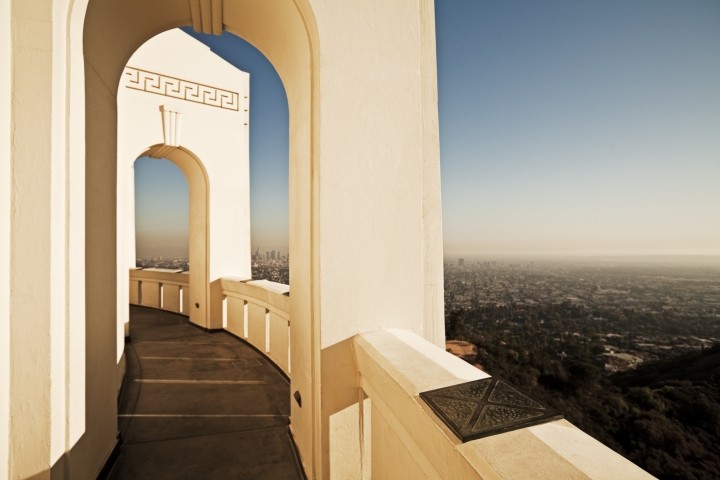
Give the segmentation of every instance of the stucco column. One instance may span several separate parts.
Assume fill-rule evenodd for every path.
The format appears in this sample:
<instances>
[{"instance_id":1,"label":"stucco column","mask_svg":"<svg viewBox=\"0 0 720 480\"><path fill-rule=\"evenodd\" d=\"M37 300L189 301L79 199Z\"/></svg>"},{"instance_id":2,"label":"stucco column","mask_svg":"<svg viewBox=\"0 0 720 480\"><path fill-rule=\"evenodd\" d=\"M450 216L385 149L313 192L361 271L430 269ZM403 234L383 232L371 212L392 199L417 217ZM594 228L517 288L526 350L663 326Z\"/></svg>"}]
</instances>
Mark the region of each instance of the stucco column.
<instances>
[{"instance_id":1,"label":"stucco column","mask_svg":"<svg viewBox=\"0 0 720 480\"><path fill-rule=\"evenodd\" d=\"M10 0L0 0L0 478L6 478L9 474L9 457L10 439L9 432L10 392L10 232L11 198L11 132L11 100L12 96L11 83L11 33Z\"/></svg>"},{"instance_id":2,"label":"stucco column","mask_svg":"<svg viewBox=\"0 0 720 480\"><path fill-rule=\"evenodd\" d=\"M10 285L9 360L10 422L9 477L14 478L28 478L40 474L49 476L49 468L64 450L65 385L64 376L65 342L64 219L64 158L61 145L54 146L52 113L59 91L53 83L53 6L51 1L26 2L18 0L12 2L11 25L13 36L11 45L12 53L11 153L10 192Z\"/></svg>"},{"instance_id":3,"label":"stucco column","mask_svg":"<svg viewBox=\"0 0 720 480\"><path fill-rule=\"evenodd\" d=\"M439 153L433 5L431 1L386 2L377 0L340 4L332 0L312 1L319 32L320 117L319 164L319 308L321 363L321 392L322 478L361 478L363 452L359 436L362 396L352 350L352 337L359 333L386 328L410 330L439 346L443 339L442 295L443 289Z\"/></svg>"}]
</instances>

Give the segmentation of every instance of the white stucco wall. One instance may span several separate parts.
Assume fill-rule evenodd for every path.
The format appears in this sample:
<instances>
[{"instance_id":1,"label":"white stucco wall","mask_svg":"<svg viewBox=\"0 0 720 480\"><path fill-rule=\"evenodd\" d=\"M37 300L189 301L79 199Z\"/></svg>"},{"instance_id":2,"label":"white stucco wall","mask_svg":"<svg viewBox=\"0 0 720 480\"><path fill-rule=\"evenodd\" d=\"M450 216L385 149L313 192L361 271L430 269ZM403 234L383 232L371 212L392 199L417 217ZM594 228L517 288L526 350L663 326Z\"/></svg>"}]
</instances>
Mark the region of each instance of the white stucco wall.
<instances>
[{"instance_id":1,"label":"white stucco wall","mask_svg":"<svg viewBox=\"0 0 720 480\"><path fill-rule=\"evenodd\" d=\"M208 279L210 283L224 276L250 277L249 137L249 74L238 70L213 53L209 48L178 29L161 33L149 40L132 55L122 76L118 91L118 231L126 233L119 239L118 284L127 286L127 269L135 266L134 189L134 160L152 145L165 143L161 107L180 113L181 128L176 129L180 138L166 141L186 148L199 158L207 174L209 193ZM198 84L222 89L235 96L222 103L197 93ZM127 319L127 287L123 286L118 301L119 316ZM163 88L159 89L150 84L146 91L136 89L145 87L145 81L157 83L158 77L161 73ZM185 92L189 99L178 98L178 94L171 92L163 94L166 88ZM130 68L146 71L134 77ZM193 257L189 268L193 270Z\"/></svg>"},{"instance_id":2,"label":"white stucco wall","mask_svg":"<svg viewBox=\"0 0 720 480\"><path fill-rule=\"evenodd\" d=\"M114 399L117 387L113 373L118 367L114 347L109 350L109 362L97 362L103 374L95 383L98 395L86 397L86 378L84 267L84 137L70 134L79 123L82 128L83 98L69 93L83 88L82 35L85 1L76 2L74 11L69 11L69 2L44 0L36 2L2 2L2 32L0 70L0 217L0 349L0 477L23 478L38 474L48 475L51 464L61 465L63 457L85 433L86 405L105 394ZM103 416L94 417L94 428L87 441L105 435L105 441L77 454L77 461L84 466L73 472L96 472L112 445L115 427L114 408L102 404Z\"/></svg>"},{"instance_id":3,"label":"white stucco wall","mask_svg":"<svg viewBox=\"0 0 720 480\"><path fill-rule=\"evenodd\" d=\"M11 167L10 157L11 123L11 43L10 0L0 0L0 478L6 478L9 474L9 440L10 382L10 257Z\"/></svg>"},{"instance_id":4,"label":"white stucco wall","mask_svg":"<svg viewBox=\"0 0 720 480\"><path fill-rule=\"evenodd\" d=\"M437 335L424 324L425 275L428 265L442 255L442 238L436 238L434 256L426 256L426 226L434 224L424 214L424 205L430 200L439 218L439 169L433 173L433 183L424 181L426 159L439 164L438 133L425 131L426 117L437 118L436 104L424 97L425 83L435 81L435 64L422 64L425 32L421 29L429 13L422 2L389 2L372 0L347 4L324 0L312 1L318 25L320 52L320 81L323 88L320 111L322 168L320 178L320 199L322 251L320 267L322 323L321 345L326 348L356 333L390 325L409 329L438 343Z\"/></svg>"}]
</instances>

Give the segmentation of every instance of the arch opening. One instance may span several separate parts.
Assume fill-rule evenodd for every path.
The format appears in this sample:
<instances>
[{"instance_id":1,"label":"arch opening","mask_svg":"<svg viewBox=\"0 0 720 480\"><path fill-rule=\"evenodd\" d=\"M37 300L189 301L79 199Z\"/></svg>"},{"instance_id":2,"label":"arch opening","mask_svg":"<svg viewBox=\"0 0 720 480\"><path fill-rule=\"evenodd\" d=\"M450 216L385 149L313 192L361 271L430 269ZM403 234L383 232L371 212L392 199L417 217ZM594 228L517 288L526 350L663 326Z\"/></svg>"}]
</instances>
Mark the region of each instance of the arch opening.
<instances>
[{"instance_id":1,"label":"arch opening","mask_svg":"<svg viewBox=\"0 0 720 480\"><path fill-rule=\"evenodd\" d=\"M291 414L295 438L307 469L311 472L319 454L319 405L313 399L319 392L319 385L311 380L319 375L319 326L314 315L317 291L316 218L317 203L314 150L317 120L313 114L317 97L315 93L315 38L314 21L307 1L289 0L271 5L248 1L224 3L223 22L225 29L255 45L274 65L285 87L288 99L290 151L289 184L290 222L289 255L292 260L288 278L294 286L290 304L290 316L294 319L290 342L294 369L291 390L301 392L306 408L293 403ZM162 10L139 0L111 3L90 0L85 18L84 35L85 85L85 152L87 160L85 174L86 197L85 234L86 281L85 289L87 318L117 318L121 313L117 308L129 304L120 291L119 269L128 270L118 265L118 239L124 236L126 227L119 223L115 190L118 180L117 143L119 129L116 98L124 67L135 50L153 35L168 29L193 24L188 1L169 1ZM110 336L108 322L87 321L87 338L97 343L87 352L88 364L104 356ZM204 152L187 150L179 146L169 154L163 152L162 156L176 162L189 162L190 158L205 158ZM209 282L208 265L203 268L193 262L190 270L191 284L207 286ZM88 413L89 418L102 417L107 421L112 400L111 393L105 401L88 398L88 404L105 405ZM117 366L103 367L109 371L122 369L122 345L117 345ZM205 301L204 320L197 321L212 328L210 305ZM210 288L204 288L199 294L211 299ZM139 21L118 22L124 18L143 19ZM195 275L205 275L205 280L195 281ZM149 155L158 143L144 153ZM210 193L209 204L216 204ZM210 248L205 237L205 249Z\"/></svg>"},{"instance_id":2,"label":"arch opening","mask_svg":"<svg viewBox=\"0 0 720 480\"><path fill-rule=\"evenodd\" d=\"M168 152L164 152L162 156L179 168L186 178L188 186L189 207L188 236L188 255L191 267L189 271L189 309L187 313L192 323L209 329L209 320L211 313L209 271L209 189L207 173L201 161L189 150L183 147L178 147ZM165 145L154 145L140 156L153 158L165 149Z\"/></svg>"},{"instance_id":3,"label":"arch opening","mask_svg":"<svg viewBox=\"0 0 720 480\"><path fill-rule=\"evenodd\" d=\"M187 180L184 174L176 165L166 158L139 157L133 162L134 184L134 196L129 199L135 204L129 208L131 216L134 211L134 234L129 235L130 252L134 251L135 255L128 255L132 265L132 257L136 258L134 267L145 268L159 268L184 271L189 270L188 230L189 218L189 190ZM133 229L132 223L128 228Z\"/></svg>"}]
</instances>

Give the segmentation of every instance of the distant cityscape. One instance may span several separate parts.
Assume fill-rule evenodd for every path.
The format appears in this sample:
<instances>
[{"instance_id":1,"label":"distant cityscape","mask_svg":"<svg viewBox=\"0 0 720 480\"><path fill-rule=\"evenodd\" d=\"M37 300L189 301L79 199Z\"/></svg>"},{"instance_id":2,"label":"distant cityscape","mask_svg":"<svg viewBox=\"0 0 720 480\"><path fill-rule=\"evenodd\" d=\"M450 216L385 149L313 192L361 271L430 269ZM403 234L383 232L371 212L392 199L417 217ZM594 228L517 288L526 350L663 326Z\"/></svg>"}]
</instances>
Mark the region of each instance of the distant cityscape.
<instances>
[{"instance_id":1,"label":"distant cityscape","mask_svg":"<svg viewBox=\"0 0 720 480\"><path fill-rule=\"evenodd\" d=\"M189 261L188 257L155 256L156 257L145 257L136 259L136 267L143 268L160 268L185 271L189 271Z\"/></svg>"},{"instance_id":2,"label":"distant cityscape","mask_svg":"<svg viewBox=\"0 0 720 480\"><path fill-rule=\"evenodd\" d=\"M491 336L494 342L506 345L518 356L527 355L533 347L553 353L558 360L586 360L602 366L609 373L626 370L670 355L706 348L720 341L720 265L706 265L696 262L692 265L591 260L521 261L469 261L459 258L445 264L445 305L448 338L487 340ZM483 363L482 350L476 361Z\"/></svg>"},{"instance_id":3,"label":"distant cityscape","mask_svg":"<svg viewBox=\"0 0 720 480\"><path fill-rule=\"evenodd\" d=\"M260 248L256 248L252 256L252 275L254 279L264 279L275 282L289 285L289 253L284 253L278 250L270 250L261 252Z\"/></svg>"},{"instance_id":4,"label":"distant cityscape","mask_svg":"<svg viewBox=\"0 0 720 480\"><path fill-rule=\"evenodd\" d=\"M252 279L264 279L289 285L289 253L274 249L268 250L263 250L256 248L251 257ZM155 256L157 257L145 257L136 259L136 266L140 268L160 268L184 271L190 271L190 266L189 259L185 257Z\"/></svg>"},{"instance_id":5,"label":"distant cityscape","mask_svg":"<svg viewBox=\"0 0 720 480\"><path fill-rule=\"evenodd\" d=\"M666 257L491 259L453 258L445 262L446 349L495 377L503 378L531 397L554 407L570 422L661 479L719 479L720 389L720 257L709 257Z\"/></svg>"},{"instance_id":6,"label":"distant cityscape","mask_svg":"<svg viewBox=\"0 0 720 480\"><path fill-rule=\"evenodd\" d=\"M608 374L633 369L646 362L665 358L670 355L706 348L720 341L720 265L643 263L630 264L619 261L565 260L472 260L456 258L445 261L445 313L447 339L476 340L480 337L505 345L519 356L530 351L529 345L554 355L560 361L582 359L603 367ZM289 256L286 252L256 248L252 254L252 277L289 285ZM160 268L189 271L189 258L157 256L138 259L137 266L143 268ZM476 361L482 365L483 355L481 346Z\"/></svg>"}]
</instances>

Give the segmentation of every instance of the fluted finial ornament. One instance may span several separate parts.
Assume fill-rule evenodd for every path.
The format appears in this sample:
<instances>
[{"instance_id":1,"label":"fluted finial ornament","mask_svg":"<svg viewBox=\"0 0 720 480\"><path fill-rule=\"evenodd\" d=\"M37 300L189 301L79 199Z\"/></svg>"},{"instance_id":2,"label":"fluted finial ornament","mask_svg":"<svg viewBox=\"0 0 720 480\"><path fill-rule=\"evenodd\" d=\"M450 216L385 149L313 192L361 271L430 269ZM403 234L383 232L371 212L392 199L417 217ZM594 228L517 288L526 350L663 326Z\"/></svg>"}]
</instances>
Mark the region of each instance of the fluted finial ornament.
<instances>
[{"instance_id":1,"label":"fluted finial ornament","mask_svg":"<svg viewBox=\"0 0 720 480\"><path fill-rule=\"evenodd\" d=\"M150 155L154 158L163 158L171 151L180 146L181 142L182 124L182 112L176 107L168 105L161 105L160 110L162 118L163 140L164 145Z\"/></svg>"}]
</instances>

